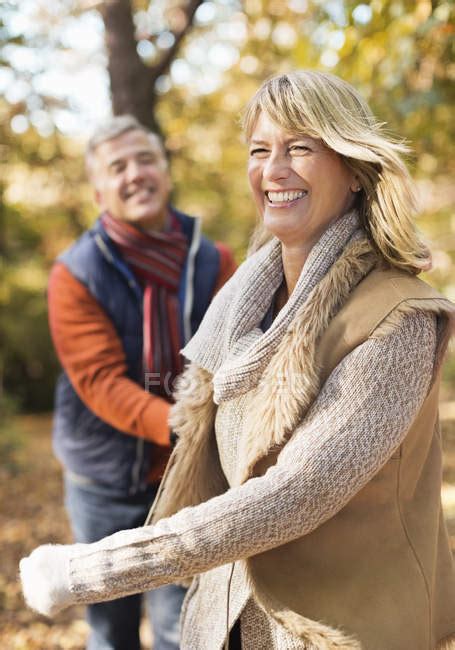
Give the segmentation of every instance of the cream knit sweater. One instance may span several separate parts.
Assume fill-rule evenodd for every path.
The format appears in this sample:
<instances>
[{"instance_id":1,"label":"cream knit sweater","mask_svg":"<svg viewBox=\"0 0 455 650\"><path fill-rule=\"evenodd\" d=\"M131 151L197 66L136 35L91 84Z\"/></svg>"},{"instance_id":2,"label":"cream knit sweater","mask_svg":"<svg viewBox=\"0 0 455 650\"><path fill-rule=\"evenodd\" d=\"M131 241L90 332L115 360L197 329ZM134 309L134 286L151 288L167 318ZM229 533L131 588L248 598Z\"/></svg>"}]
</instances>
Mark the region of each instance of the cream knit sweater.
<instances>
[{"instance_id":1,"label":"cream knit sweater","mask_svg":"<svg viewBox=\"0 0 455 650\"><path fill-rule=\"evenodd\" d=\"M65 548L65 570L57 586L54 582L49 612L73 603L97 602L149 589L190 576L200 575L190 589L183 611L182 649L215 650L223 647L228 629L240 615L242 623L242 646L248 650L305 648L301 641L292 638L254 604L244 573L242 559L309 533L341 509L376 473L399 445L425 397L431 380L437 336L435 316L416 312L405 317L397 329L384 338L368 340L347 356L331 374L310 410L280 454L277 462L264 476L253 478L198 506L185 509L153 526L120 532L96 543ZM238 462L239 439L249 388L243 383L245 363L262 369L292 317L292 311L319 281L355 232L357 225L352 221L334 224L315 247L302 272L297 291L269 331L263 334L258 326L280 280L279 259L275 262L264 304L254 303L255 318L238 328L239 335L232 342L237 353L228 360L234 369L231 382L221 355L212 368L217 379L219 405L216 420L216 434L221 463L229 484L233 485Z\"/></svg>"}]
</instances>

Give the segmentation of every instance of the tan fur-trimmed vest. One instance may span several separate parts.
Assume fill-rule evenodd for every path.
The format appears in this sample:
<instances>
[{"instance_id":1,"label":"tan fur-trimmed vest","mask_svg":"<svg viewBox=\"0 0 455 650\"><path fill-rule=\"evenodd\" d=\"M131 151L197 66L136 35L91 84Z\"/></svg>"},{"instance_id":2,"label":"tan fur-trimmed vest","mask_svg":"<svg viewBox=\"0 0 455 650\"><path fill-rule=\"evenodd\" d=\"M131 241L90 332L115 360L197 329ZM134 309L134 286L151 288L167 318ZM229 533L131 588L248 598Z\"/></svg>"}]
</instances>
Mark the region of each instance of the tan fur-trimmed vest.
<instances>
[{"instance_id":1,"label":"tan fur-trimmed vest","mask_svg":"<svg viewBox=\"0 0 455 650\"><path fill-rule=\"evenodd\" d=\"M305 537L247 559L256 600L281 624L306 643L307 650L427 650L455 648L455 573L441 508L441 444L437 414L441 364L455 307L422 281L404 272L377 268L370 272L325 319L319 319L318 325L308 328L308 308L304 317L294 319L263 375L269 379L289 370L303 375L303 384L286 397L272 393L277 381L263 381L251 392L256 404L265 405L246 421L245 466L239 474L239 483L266 471L301 420L325 380L343 357L368 338L383 336L397 326L404 314L417 308L439 315L439 344L433 381L425 402L400 447L373 479L337 514ZM172 425L179 438L153 513L153 521L169 516L186 506L196 505L230 488L219 463L214 432L216 406L213 401L212 378L209 372L192 364L186 369L172 414ZM313 313L324 308L326 296L323 291L314 298ZM259 431L270 431L258 442Z\"/></svg>"}]
</instances>

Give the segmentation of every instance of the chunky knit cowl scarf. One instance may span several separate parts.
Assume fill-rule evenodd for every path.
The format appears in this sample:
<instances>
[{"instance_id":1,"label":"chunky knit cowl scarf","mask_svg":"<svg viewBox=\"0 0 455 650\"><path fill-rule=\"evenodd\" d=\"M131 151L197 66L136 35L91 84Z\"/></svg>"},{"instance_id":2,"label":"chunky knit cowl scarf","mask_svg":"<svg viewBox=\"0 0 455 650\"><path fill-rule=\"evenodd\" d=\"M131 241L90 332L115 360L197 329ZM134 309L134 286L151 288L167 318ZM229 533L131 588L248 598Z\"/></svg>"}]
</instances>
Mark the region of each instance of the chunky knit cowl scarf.
<instances>
[{"instance_id":1,"label":"chunky knit cowl scarf","mask_svg":"<svg viewBox=\"0 0 455 650\"><path fill-rule=\"evenodd\" d=\"M341 264L344 257L352 250L352 257L372 250L360 225L357 213L352 211L337 219L322 235L309 254L294 290L266 333L260 329L260 324L283 280L283 272L280 241L275 238L246 260L243 264L215 298L198 331L183 350L183 356L213 374L214 401L218 403L249 391L256 387L285 333L290 329L297 314L305 309L311 295L336 263ZM363 278L364 272L353 276L349 290ZM327 299L331 290L327 287ZM337 311L337 305L333 305L333 310Z\"/></svg>"}]
</instances>

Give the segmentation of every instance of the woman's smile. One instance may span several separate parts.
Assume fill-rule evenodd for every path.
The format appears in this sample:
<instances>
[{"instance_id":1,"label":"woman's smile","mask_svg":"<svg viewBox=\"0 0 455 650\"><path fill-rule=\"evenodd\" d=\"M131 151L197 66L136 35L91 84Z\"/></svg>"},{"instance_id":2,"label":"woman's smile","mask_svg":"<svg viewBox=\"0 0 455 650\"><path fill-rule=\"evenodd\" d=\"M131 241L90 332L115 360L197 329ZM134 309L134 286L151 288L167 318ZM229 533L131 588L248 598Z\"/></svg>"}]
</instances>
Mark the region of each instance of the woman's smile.
<instances>
[{"instance_id":1,"label":"woman's smile","mask_svg":"<svg viewBox=\"0 0 455 650\"><path fill-rule=\"evenodd\" d=\"M295 206L298 202L307 197L308 193L306 190L291 190L288 189L284 190L269 190L264 193L269 206L273 208L287 208Z\"/></svg>"}]
</instances>

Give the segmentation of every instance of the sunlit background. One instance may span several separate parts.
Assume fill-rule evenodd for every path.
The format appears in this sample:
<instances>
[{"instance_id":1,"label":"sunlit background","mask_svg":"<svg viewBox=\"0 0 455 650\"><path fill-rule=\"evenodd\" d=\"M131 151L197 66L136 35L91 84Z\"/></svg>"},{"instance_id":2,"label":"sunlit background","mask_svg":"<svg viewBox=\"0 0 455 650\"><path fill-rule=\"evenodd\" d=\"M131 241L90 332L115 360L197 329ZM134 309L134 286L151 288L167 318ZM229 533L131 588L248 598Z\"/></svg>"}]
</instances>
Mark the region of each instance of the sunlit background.
<instances>
[{"instance_id":1,"label":"sunlit background","mask_svg":"<svg viewBox=\"0 0 455 650\"><path fill-rule=\"evenodd\" d=\"M150 90L150 114L163 136L171 156L175 205L186 212L202 216L206 233L229 244L241 261L256 217L244 177L246 157L238 120L243 106L265 77L294 68L307 67L334 72L355 85L370 103L380 120L411 145L415 153L408 161L418 189L422 211L419 224L434 251L434 267L425 279L455 300L454 156L454 3L435 0L371 0L367 2L340 0L219 0L200 2L187 0L131 0L135 34L131 49L153 80ZM0 249L1 253L0 400L4 422L0 430L1 478L8 487L13 476L25 477L24 468L37 471L49 456L49 417L57 365L49 338L45 294L49 268L56 256L97 217L83 168L84 142L93 129L112 113L109 70L109 30L105 30L105 0L0 0ZM32 615L21 614L17 588L8 577L0 579L0 606L12 631L2 648L81 648L66 628L61 640L43 642L43 636L20 636L18 622L23 615L27 631ZM442 413L446 442L446 484L455 477L455 362L452 354L445 371L442 395ZM10 509L0 521L13 577L15 554L28 543L25 529L13 528ZM46 525L41 535L45 542L57 516L36 505ZM30 459L28 443L35 431L42 433L36 437L36 462ZM47 499L61 499L58 478ZM198 6L189 26L185 27L189 6ZM32 472L20 484L30 486L37 477ZM455 497L447 498L455 521ZM129 8L129 0L113 0L117 3ZM67 533L54 530L57 539Z\"/></svg>"}]
</instances>

